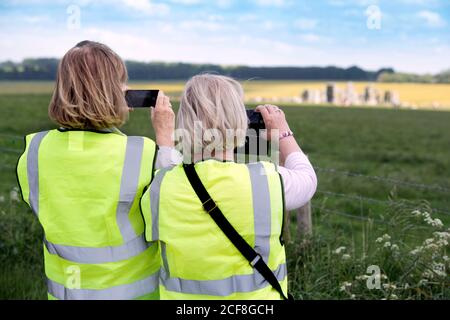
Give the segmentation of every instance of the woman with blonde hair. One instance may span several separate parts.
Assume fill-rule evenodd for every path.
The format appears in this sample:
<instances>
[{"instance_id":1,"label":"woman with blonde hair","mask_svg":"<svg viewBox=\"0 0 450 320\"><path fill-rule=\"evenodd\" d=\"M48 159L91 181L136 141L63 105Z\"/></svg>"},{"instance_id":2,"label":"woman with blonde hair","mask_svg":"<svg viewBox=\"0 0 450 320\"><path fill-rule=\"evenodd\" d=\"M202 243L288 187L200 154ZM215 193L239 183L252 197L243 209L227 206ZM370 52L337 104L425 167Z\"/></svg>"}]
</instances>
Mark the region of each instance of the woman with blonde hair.
<instances>
[{"instance_id":1,"label":"woman with blonde hair","mask_svg":"<svg viewBox=\"0 0 450 320\"><path fill-rule=\"evenodd\" d=\"M23 198L37 217L45 232L44 245L45 270L49 299L157 299L159 295L158 284L158 245L144 240L144 223L139 206L139 198L153 178L154 166L161 167L170 164L170 152L173 147L172 136L174 125L174 115L168 98L161 91L151 116L158 146L150 138L127 136L117 129L127 120L129 111L125 98L127 71L125 65L118 55L105 45L95 42L83 41L67 52L59 64L55 89L49 108L49 116L60 126L56 129L26 135L26 149L18 161L17 172Z\"/></svg>"},{"instance_id":2,"label":"woman with blonde hair","mask_svg":"<svg viewBox=\"0 0 450 320\"><path fill-rule=\"evenodd\" d=\"M146 224L145 234L148 241L159 241L161 245L160 299L288 299L286 259L282 235L284 211L299 208L310 200L315 192L317 181L315 173L308 159L302 152L290 130L283 111L276 106L268 105L258 106L257 110L262 114L269 138L278 140L281 166L266 161L244 164L235 162L234 149L243 145L248 124L241 85L233 79L218 75L203 74L194 77L186 84L177 117L177 134L192 144L184 152L193 151L193 161L160 170L140 201ZM212 142L214 151L208 150ZM230 131L234 133L230 139Z\"/></svg>"}]
</instances>

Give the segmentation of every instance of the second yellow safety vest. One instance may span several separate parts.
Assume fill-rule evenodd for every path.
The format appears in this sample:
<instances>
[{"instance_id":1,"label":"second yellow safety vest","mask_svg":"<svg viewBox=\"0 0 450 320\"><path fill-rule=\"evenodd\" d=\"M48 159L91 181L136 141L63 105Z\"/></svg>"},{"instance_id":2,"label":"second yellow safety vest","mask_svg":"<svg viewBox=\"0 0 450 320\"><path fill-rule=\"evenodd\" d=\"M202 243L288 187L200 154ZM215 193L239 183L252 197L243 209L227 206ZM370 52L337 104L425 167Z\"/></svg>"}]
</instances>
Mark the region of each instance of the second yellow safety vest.
<instances>
[{"instance_id":1,"label":"second yellow safety vest","mask_svg":"<svg viewBox=\"0 0 450 320\"><path fill-rule=\"evenodd\" d=\"M144 194L141 200L141 206L146 224L146 237L148 241L160 241L161 249L160 299L282 299L280 295L248 262L234 246L203 208L201 202L192 188L181 165L158 171L150 187ZM285 250L281 240L283 220L283 195L281 179L273 164L262 162L245 165L232 162L221 162L214 159L196 163L195 168L206 189L229 221L240 234L262 257L276 276L287 296L287 275Z\"/></svg>"}]
</instances>

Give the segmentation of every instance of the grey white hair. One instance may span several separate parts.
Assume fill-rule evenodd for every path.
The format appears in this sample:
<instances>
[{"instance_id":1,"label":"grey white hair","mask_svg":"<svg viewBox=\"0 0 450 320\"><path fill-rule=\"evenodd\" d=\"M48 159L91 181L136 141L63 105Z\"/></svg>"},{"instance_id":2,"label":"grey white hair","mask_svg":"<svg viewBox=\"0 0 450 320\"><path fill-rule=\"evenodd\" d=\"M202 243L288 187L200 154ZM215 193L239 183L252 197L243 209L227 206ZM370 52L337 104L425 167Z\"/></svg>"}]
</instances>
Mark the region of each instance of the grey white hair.
<instances>
[{"instance_id":1,"label":"grey white hair","mask_svg":"<svg viewBox=\"0 0 450 320\"><path fill-rule=\"evenodd\" d=\"M187 83L181 99L180 106L177 116L177 128L184 132L183 143L189 138L190 144L196 150L203 150L207 147L211 146L210 138L211 134L206 134L204 130L209 130L220 134L225 141L221 143L223 151L235 148L244 144L246 130L248 126L248 122L244 104L244 94L243 89L239 82L229 77L219 75L207 74L202 74L192 77ZM195 137L195 127L201 125L203 131L200 137ZM221 148L216 145L216 150ZM216 134L214 134L216 140Z\"/></svg>"}]
</instances>

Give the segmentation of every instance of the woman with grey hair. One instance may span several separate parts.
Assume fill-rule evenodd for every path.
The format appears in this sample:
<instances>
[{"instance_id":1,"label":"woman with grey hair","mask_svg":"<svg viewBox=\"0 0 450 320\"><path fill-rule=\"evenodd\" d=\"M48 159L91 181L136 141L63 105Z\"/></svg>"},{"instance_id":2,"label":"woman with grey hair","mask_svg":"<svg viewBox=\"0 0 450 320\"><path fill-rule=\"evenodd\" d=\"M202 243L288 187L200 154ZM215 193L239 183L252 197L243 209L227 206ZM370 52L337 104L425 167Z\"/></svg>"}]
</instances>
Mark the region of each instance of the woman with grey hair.
<instances>
[{"instance_id":1,"label":"woman with grey hair","mask_svg":"<svg viewBox=\"0 0 450 320\"><path fill-rule=\"evenodd\" d=\"M193 162L160 170L140 201L146 225L146 241L159 241L161 245L160 299L287 299L287 276L285 251L282 239L284 211L299 208L311 199L316 189L317 179L311 164L298 145L281 109L272 105L257 106L257 111L261 112L269 137L279 139L281 167L265 161L247 164L235 163L234 149L244 144L248 123L244 102L243 89L238 82L228 77L206 74L190 78L183 94L177 117L177 127L184 140L195 144L186 150L193 151ZM214 149L210 151L211 141L226 137L226 143L213 143ZM235 133L230 140L230 132Z\"/></svg>"}]
</instances>

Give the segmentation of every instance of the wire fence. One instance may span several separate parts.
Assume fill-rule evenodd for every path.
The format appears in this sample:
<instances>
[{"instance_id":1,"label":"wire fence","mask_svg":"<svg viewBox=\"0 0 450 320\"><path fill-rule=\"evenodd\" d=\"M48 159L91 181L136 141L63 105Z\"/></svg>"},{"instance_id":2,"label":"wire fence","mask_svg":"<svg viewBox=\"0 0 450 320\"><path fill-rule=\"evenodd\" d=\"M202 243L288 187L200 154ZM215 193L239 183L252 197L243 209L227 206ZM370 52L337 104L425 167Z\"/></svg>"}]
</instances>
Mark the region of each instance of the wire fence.
<instances>
[{"instance_id":1,"label":"wire fence","mask_svg":"<svg viewBox=\"0 0 450 320\"><path fill-rule=\"evenodd\" d=\"M396 179L384 177L373 175L367 175L360 173L353 172L347 171L343 171L333 168L314 167L316 171L321 172L325 172L339 175L343 176L363 178L366 179L378 181L392 184L406 186L419 189L426 189L435 191L439 191L447 193L450 193L450 188L438 185L434 185L424 184L416 182L411 182L403 180Z\"/></svg>"},{"instance_id":2,"label":"wire fence","mask_svg":"<svg viewBox=\"0 0 450 320\"><path fill-rule=\"evenodd\" d=\"M4 138L14 140L23 140L24 138L24 136L16 135L6 134L0 133L0 138Z\"/></svg>"},{"instance_id":3,"label":"wire fence","mask_svg":"<svg viewBox=\"0 0 450 320\"><path fill-rule=\"evenodd\" d=\"M344 212L318 206L312 206L313 210L331 214L348 218L356 220L363 221L372 222L380 224L389 224L389 222L374 218L366 216L357 215Z\"/></svg>"},{"instance_id":4,"label":"wire fence","mask_svg":"<svg viewBox=\"0 0 450 320\"><path fill-rule=\"evenodd\" d=\"M342 170L334 168L324 167L320 167L314 166L315 170L319 173L329 174L343 176L349 178L360 178L384 183L392 185L398 185L420 190L428 190L437 191L445 193L450 193L450 188L436 184L427 184L374 175L367 175L362 173ZM325 196L342 198L351 201L362 203L371 203L384 206L387 206L401 203L401 201L387 200L382 200L358 194L341 193L330 190L322 190L318 189L316 193ZM378 223L386 223L386 221L371 218L371 217L362 216L323 207L314 206L312 207L323 212L362 221L367 221L369 220ZM18 148L0 147L0 152L2 152L13 155L18 155L24 151ZM14 140L22 140L24 136L5 134L0 134L0 139L5 139L9 141ZM15 172L16 166L0 164L0 169L2 172ZM430 208L435 212L441 213L446 215L450 215L450 210L443 208ZM8 185L2 180L0 180L0 185Z\"/></svg>"},{"instance_id":5,"label":"wire fence","mask_svg":"<svg viewBox=\"0 0 450 320\"><path fill-rule=\"evenodd\" d=\"M18 155L22 153L24 151L22 150L11 148L6 148L0 147L0 152L10 153L12 154L16 154Z\"/></svg>"},{"instance_id":6,"label":"wire fence","mask_svg":"<svg viewBox=\"0 0 450 320\"><path fill-rule=\"evenodd\" d=\"M16 168L15 166L5 165L0 165L0 169L3 170L7 171L11 170L15 170Z\"/></svg>"},{"instance_id":7,"label":"wire fence","mask_svg":"<svg viewBox=\"0 0 450 320\"><path fill-rule=\"evenodd\" d=\"M325 195L327 196L344 198L352 201L367 202L381 205L386 206L391 205L400 204L402 203L401 201L387 200L383 200L367 197L360 195L355 195L340 193L329 191L317 190L316 193ZM450 211L445 209L433 207L430 209L435 212L444 213L442 214L450 215Z\"/></svg>"}]
</instances>

